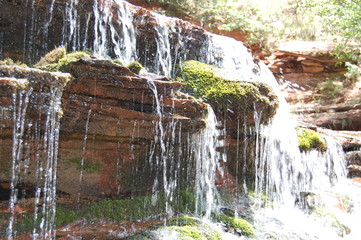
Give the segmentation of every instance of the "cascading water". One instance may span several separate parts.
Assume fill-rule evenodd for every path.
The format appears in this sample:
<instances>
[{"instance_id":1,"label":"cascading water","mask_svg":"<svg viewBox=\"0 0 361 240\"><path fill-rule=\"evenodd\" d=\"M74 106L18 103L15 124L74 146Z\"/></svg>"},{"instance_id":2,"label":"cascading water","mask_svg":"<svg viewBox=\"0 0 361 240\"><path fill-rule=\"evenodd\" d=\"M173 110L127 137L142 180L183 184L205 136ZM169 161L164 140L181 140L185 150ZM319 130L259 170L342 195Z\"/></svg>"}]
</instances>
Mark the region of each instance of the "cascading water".
<instances>
[{"instance_id":1,"label":"cascading water","mask_svg":"<svg viewBox=\"0 0 361 240\"><path fill-rule=\"evenodd\" d=\"M1 76L10 77L15 84L13 89L8 87L7 89L14 92L12 99L12 108L8 108L4 105L5 115L10 119L1 119L5 122L13 122L13 126L3 126L4 130L12 128L13 133L12 146L11 174L9 208L10 215L6 235L7 239L16 239L17 235L21 233L19 229L21 224L18 222L20 205L29 195L34 197L34 209L33 214L29 219L32 223L32 239L54 239L55 235L54 222L55 224L56 201L57 167L59 136L59 124L61 113L60 103L62 94L62 88L69 76L66 74L47 74L41 71L27 69L15 66L6 66L2 68ZM34 182L33 190L27 189L23 189L23 185L28 183L30 179ZM3 91L3 85L1 85L2 89L2 98L9 98ZM1 154L6 154L6 148L3 148ZM15 79L19 73L22 79ZM44 89L46 85L46 89L40 92L39 89ZM12 117L9 116L12 111Z\"/></svg>"},{"instance_id":2,"label":"cascading water","mask_svg":"<svg viewBox=\"0 0 361 240\"><path fill-rule=\"evenodd\" d=\"M18 183L20 175L21 167L20 168L23 146L24 142L23 139L25 123L26 112L31 90L28 92L21 91L20 93L13 93L13 120L14 124L13 129L13 141L12 154L11 177L11 182L10 187L11 191L9 203L9 209L11 213L10 219L7 230L7 239L13 239L14 232L15 216L15 207L17 203L18 189L15 187Z\"/></svg>"},{"instance_id":3,"label":"cascading water","mask_svg":"<svg viewBox=\"0 0 361 240\"><path fill-rule=\"evenodd\" d=\"M122 0L104 1L106 0L94 1L92 12L86 16L85 29L79 29L78 0L69 0L67 4L63 43L74 50L92 46L95 56L105 58L119 58L125 63L141 59L144 66L154 72L170 76L174 74L175 66L183 60L194 59L228 70L227 78L240 80L265 82L277 91L277 82L265 65L254 60L243 44L230 38L209 34L192 54L188 48L187 38L180 36L180 28L175 24L165 24L164 17L154 14L153 16L156 23L153 31L154 37L147 46L156 48L155 54L141 52L138 45L140 28L133 25L134 17L127 4ZM255 187L256 195L266 194L274 206L279 205L277 210L267 209L256 216L256 224L261 230L264 218L268 213L284 221L288 221L290 212L312 224L315 224L293 205L302 198L301 193L309 193L322 192L344 178L343 153L336 144L328 139L328 150L325 154L314 151L307 153L300 153L296 136L296 123L290 115L285 101L280 96L280 106L275 117L266 125L262 125L260 119L263 113L256 110L254 131L256 135L255 163ZM33 237L48 238L54 234L53 226L55 213L56 149L58 134L57 104L51 107L53 113L48 111L44 136L40 137L39 130L34 138L42 142L42 146L37 148L38 169L37 174L40 183L36 190L36 207L41 201L42 193L45 201L40 209L35 209L34 223L41 220L38 228L34 228ZM226 158L215 150L222 142L218 140L220 133L216 127L217 122L212 110L209 110L206 128L201 132L190 136L187 149L196 161L195 185L198 211L200 215L204 211L208 219L215 207L215 176L218 166L218 160ZM182 125L174 121L164 127L163 115L156 87L152 81L148 83L154 94L156 103L156 112L160 119L156 124L155 145L159 144L160 150L159 155L151 146L150 159L155 155L158 164L162 166L162 177L157 176L152 191L163 190L168 198L166 210L173 214L169 204L176 188L178 172L168 170L177 167L171 166L173 153L170 147L176 141L175 134L177 127L182 130ZM293 230L284 235L278 235L283 239L315 239L319 236L325 237L325 235L299 233L296 229L301 223L295 222ZM245 139L248 126L241 126L238 119L237 142L242 137L239 130L244 129ZM237 157L245 157L249 149L237 149ZM9 239L13 234L13 225L16 218L12 218L9 227ZM13 210L16 203L15 189L9 206ZM245 174L246 166L242 169L237 168L237 184L239 175ZM94 41L90 42L92 32L87 30L94 23ZM268 217L266 224L276 228L277 221L271 222ZM51 12L45 25L47 29L53 17ZM146 19L141 17L137 24L147 24ZM269 237L266 231L257 238L262 239ZM160 190L158 177L162 180L164 188ZM185 151L180 149L178 154L179 159ZM289 234L296 233L297 237L292 238ZM17 146L18 139L14 139L14 144ZM15 163L12 170L16 171L17 167ZM50 11L55 1L51 1ZM37 124L33 123L34 127L40 128ZM17 180L14 175L14 187ZM114 3L118 8L111 8ZM179 138L186 137L179 134ZM22 136L17 133L13 136ZM165 136L170 132L170 137ZM34 8L34 0L31 6Z\"/></svg>"},{"instance_id":4,"label":"cascading water","mask_svg":"<svg viewBox=\"0 0 361 240\"><path fill-rule=\"evenodd\" d=\"M225 143L219 140L221 133L219 129L217 129L217 119L211 107L208 108L207 124L206 128L201 132L192 136L192 147L196 164L196 177L195 181L196 195L196 209L196 213L200 215L205 211L204 216L206 219L210 219L211 212L217 210L216 200L216 190L215 181L216 171L220 169L219 162L226 161L225 156L217 152L217 147L221 146Z\"/></svg>"}]
</instances>

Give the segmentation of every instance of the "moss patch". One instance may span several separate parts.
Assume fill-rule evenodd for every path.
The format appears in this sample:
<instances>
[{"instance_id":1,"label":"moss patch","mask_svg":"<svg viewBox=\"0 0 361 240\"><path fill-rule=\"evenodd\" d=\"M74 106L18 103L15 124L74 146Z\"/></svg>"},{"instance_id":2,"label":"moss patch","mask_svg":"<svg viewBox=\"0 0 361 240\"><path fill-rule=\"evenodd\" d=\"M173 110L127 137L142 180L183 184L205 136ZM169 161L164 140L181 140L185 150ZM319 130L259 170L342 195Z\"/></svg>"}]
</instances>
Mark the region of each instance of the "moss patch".
<instances>
[{"instance_id":1,"label":"moss patch","mask_svg":"<svg viewBox=\"0 0 361 240\"><path fill-rule=\"evenodd\" d=\"M186 83L186 90L196 96L203 99L212 105L217 110L226 111L230 110L235 111L254 112L254 106L261 107L268 117L273 116L278 105L278 100L276 95L272 91L270 87L263 83L259 83L242 81L231 81L217 75L221 70L217 68L194 60L190 60L183 63L177 80Z\"/></svg>"},{"instance_id":2,"label":"moss patch","mask_svg":"<svg viewBox=\"0 0 361 240\"><path fill-rule=\"evenodd\" d=\"M86 52L80 51L70 53L66 53L66 52L65 48L61 47L55 49L44 56L35 66L37 68L42 69L40 70L52 71L69 72L69 67L70 63L75 62L80 59L83 58L90 58L90 57Z\"/></svg>"},{"instance_id":3,"label":"moss patch","mask_svg":"<svg viewBox=\"0 0 361 240\"><path fill-rule=\"evenodd\" d=\"M301 151L305 152L309 151L313 149L317 149L319 151L324 152L327 150L327 146L325 140L322 139L320 135L316 132L312 130L308 129L299 128L298 130L297 128L297 134L299 143L299 147Z\"/></svg>"},{"instance_id":4,"label":"moss patch","mask_svg":"<svg viewBox=\"0 0 361 240\"><path fill-rule=\"evenodd\" d=\"M143 66L137 61L135 61L131 63L127 66L129 69L130 70L134 73L137 74L141 73L140 72L143 68Z\"/></svg>"},{"instance_id":5,"label":"moss patch","mask_svg":"<svg viewBox=\"0 0 361 240\"><path fill-rule=\"evenodd\" d=\"M14 66L14 65L26 68L27 67L28 67L27 65L19 61L14 62L12 59L8 58L5 59L0 61L0 65L7 65Z\"/></svg>"},{"instance_id":6,"label":"moss patch","mask_svg":"<svg viewBox=\"0 0 361 240\"><path fill-rule=\"evenodd\" d=\"M230 228L240 230L242 234L243 235L249 237L254 237L256 234L256 232L254 228L251 223L250 223L244 219L239 217L231 217L224 214L214 214L213 217L216 221L221 222L229 226Z\"/></svg>"},{"instance_id":7,"label":"moss patch","mask_svg":"<svg viewBox=\"0 0 361 240\"><path fill-rule=\"evenodd\" d=\"M113 62L119 65L124 66L123 62L119 59L115 59L114 61L113 59Z\"/></svg>"}]
</instances>

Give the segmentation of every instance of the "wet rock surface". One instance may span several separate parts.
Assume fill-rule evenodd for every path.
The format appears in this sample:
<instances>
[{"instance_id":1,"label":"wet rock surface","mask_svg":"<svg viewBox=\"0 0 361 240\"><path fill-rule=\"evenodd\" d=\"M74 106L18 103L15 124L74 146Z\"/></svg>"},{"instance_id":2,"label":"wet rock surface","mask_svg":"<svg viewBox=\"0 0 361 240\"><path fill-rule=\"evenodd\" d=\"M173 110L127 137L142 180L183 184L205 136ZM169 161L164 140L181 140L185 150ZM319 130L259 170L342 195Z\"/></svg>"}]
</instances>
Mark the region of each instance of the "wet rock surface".
<instances>
[{"instance_id":1,"label":"wet rock surface","mask_svg":"<svg viewBox=\"0 0 361 240\"><path fill-rule=\"evenodd\" d=\"M75 196L80 193L84 196L103 196L116 194L124 196L149 193L156 170L150 168L152 159L148 159L149 150L160 151L154 141L158 122L162 123L165 130L163 138L168 139L177 132L185 136L199 131L205 127L204 117L207 113L207 104L194 99L176 98L175 93L184 85L160 76L150 75L146 78L132 73L129 69L105 60L87 60L83 59L71 65L71 71L73 78L63 90L60 126L58 177L59 190ZM2 110L1 125L2 146L1 150L2 168L1 179L7 182L11 162L12 130L13 124L10 120L13 115L13 92L16 92L20 81L26 89L30 84L32 93L26 118L36 118L44 108L50 93L44 89L51 89L51 84L57 84L64 77L63 84L70 79L70 75L23 68L15 66L2 66L1 91L1 104L6 107ZM36 163L32 160L33 156L29 155L29 161L25 161L23 165L28 169L24 175L21 181L35 184L33 174L36 170ZM161 99L162 115L157 114L156 97ZM25 136L31 138L28 126L25 125ZM157 89L157 97L151 88L152 83ZM177 145L182 146L181 138L177 136ZM45 78L49 84L44 85ZM171 127L172 131L166 129ZM79 180L81 174L83 179Z\"/></svg>"}]
</instances>

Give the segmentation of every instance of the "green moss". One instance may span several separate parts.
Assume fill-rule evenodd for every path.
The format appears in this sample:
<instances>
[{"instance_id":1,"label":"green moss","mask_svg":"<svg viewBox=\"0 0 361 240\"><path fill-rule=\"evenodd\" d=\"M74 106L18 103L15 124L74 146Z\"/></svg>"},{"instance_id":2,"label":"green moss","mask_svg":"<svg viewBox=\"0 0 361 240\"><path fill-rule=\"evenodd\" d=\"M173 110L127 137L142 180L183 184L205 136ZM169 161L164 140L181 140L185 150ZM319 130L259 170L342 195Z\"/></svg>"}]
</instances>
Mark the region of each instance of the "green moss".
<instances>
[{"instance_id":1,"label":"green moss","mask_svg":"<svg viewBox=\"0 0 361 240\"><path fill-rule=\"evenodd\" d=\"M269 117L273 116L278 105L277 97L267 85L263 83L258 83L242 81L230 81L218 75L221 70L217 68L194 60L190 60L183 63L177 80L186 83L186 90L196 96L203 99L212 105L216 109L226 111L230 109L234 111L241 110L248 112L253 112L255 105L263 107Z\"/></svg>"},{"instance_id":2,"label":"green moss","mask_svg":"<svg viewBox=\"0 0 361 240\"><path fill-rule=\"evenodd\" d=\"M216 221L221 222L227 225L231 228L240 230L244 236L250 237L254 237L256 234L256 232L253 226L247 221L242 218L238 217L231 217L227 216L224 214L213 214L213 217Z\"/></svg>"},{"instance_id":3,"label":"green moss","mask_svg":"<svg viewBox=\"0 0 361 240\"><path fill-rule=\"evenodd\" d=\"M13 66L14 65L22 67L28 67L27 65L19 61L16 61L16 62L13 60L9 58L7 58L5 59L0 61L0 65L9 65Z\"/></svg>"},{"instance_id":4,"label":"green moss","mask_svg":"<svg viewBox=\"0 0 361 240\"><path fill-rule=\"evenodd\" d=\"M75 211L69 210L65 208L59 207L58 206L56 210L55 221L55 225L58 226L64 226L75 221L79 219L80 217Z\"/></svg>"},{"instance_id":5,"label":"green moss","mask_svg":"<svg viewBox=\"0 0 361 240\"><path fill-rule=\"evenodd\" d=\"M316 149L319 151L323 152L327 150L327 146L325 140L322 139L320 135L316 132L312 130L308 129L299 128L298 130L297 128L297 133L299 145L300 150L304 152L310 151L312 149Z\"/></svg>"},{"instance_id":6,"label":"green moss","mask_svg":"<svg viewBox=\"0 0 361 240\"><path fill-rule=\"evenodd\" d=\"M40 68L44 66L51 65L57 63L61 58L65 57L66 53L66 48L64 47L58 47L54 49L41 58L38 63L35 64L35 67ZM49 67L50 69L50 66Z\"/></svg>"},{"instance_id":7,"label":"green moss","mask_svg":"<svg viewBox=\"0 0 361 240\"><path fill-rule=\"evenodd\" d=\"M185 227L192 227L197 229L205 239L210 240L220 240L222 239L220 233L216 230L210 225L201 221L199 218L186 215L181 216L173 218L168 221L168 225L172 226Z\"/></svg>"},{"instance_id":8,"label":"green moss","mask_svg":"<svg viewBox=\"0 0 361 240\"><path fill-rule=\"evenodd\" d=\"M155 204L152 203L152 195L139 197L133 199L115 200L104 200L97 203L90 207L84 214L85 217L90 218L100 218L114 221L119 222L128 221L143 220L148 218L151 216L160 216L166 214L165 209L166 203L166 199L164 194L159 194L157 200ZM176 213L182 212L191 208L195 207L190 205L192 205L194 201L194 197L190 197L190 194L185 193L182 190L178 201L172 202L171 201L170 205ZM181 206L189 206L191 207L181 207L177 210L178 204L179 202Z\"/></svg>"},{"instance_id":9,"label":"green moss","mask_svg":"<svg viewBox=\"0 0 361 240\"><path fill-rule=\"evenodd\" d=\"M134 73L137 74L141 73L140 72L143 68L143 66L137 61L135 61L131 63L127 66L129 69L130 70Z\"/></svg>"},{"instance_id":10,"label":"green moss","mask_svg":"<svg viewBox=\"0 0 361 240\"><path fill-rule=\"evenodd\" d=\"M119 59L115 59L114 61L113 59L113 62L122 66L124 66L123 62Z\"/></svg>"},{"instance_id":11,"label":"green moss","mask_svg":"<svg viewBox=\"0 0 361 240\"><path fill-rule=\"evenodd\" d=\"M70 53L66 53L66 52L65 48L57 48L52 51L43 57L35 66L37 68L48 71L53 71L68 72L70 71L69 67L70 63L74 62L82 58L90 58L90 57L86 52L80 51Z\"/></svg>"},{"instance_id":12,"label":"green moss","mask_svg":"<svg viewBox=\"0 0 361 240\"><path fill-rule=\"evenodd\" d=\"M182 215L184 216L177 217L170 219L168 223L169 225L186 226L196 226L200 224L202 224L201 223L200 219L186 215Z\"/></svg>"},{"instance_id":13,"label":"green moss","mask_svg":"<svg viewBox=\"0 0 361 240\"><path fill-rule=\"evenodd\" d=\"M207 238L203 236L203 235L196 227L190 226L170 226L169 229L178 232L179 235L178 236L180 240L207 240Z\"/></svg>"},{"instance_id":14,"label":"green moss","mask_svg":"<svg viewBox=\"0 0 361 240\"><path fill-rule=\"evenodd\" d=\"M98 172L100 171L102 167L101 164L94 164L90 162L86 161L83 162L83 167L82 164L81 159L71 159L70 162L76 165L78 169L82 169L87 172L91 173Z\"/></svg>"}]
</instances>

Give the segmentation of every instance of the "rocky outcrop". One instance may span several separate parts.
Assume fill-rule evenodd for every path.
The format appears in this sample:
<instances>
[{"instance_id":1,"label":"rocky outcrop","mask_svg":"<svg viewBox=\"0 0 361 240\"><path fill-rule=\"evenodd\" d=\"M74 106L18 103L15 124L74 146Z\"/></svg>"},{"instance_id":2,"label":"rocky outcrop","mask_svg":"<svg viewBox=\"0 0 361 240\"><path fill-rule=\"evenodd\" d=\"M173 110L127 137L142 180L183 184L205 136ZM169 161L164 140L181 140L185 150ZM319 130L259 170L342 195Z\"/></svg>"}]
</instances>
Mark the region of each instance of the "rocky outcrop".
<instances>
[{"instance_id":1,"label":"rocky outcrop","mask_svg":"<svg viewBox=\"0 0 361 240\"><path fill-rule=\"evenodd\" d=\"M205 127L204 117L207 113L207 104L194 99L187 99L186 95L176 94L183 84L155 75L144 77L132 73L129 69L105 60L89 60L83 59L70 65L72 79L63 90L62 107L57 110L62 116L60 122L60 128L58 170L58 190L75 196L80 193L85 197L92 196L142 194L150 191L157 171L162 168L153 167L152 153L155 157L160 150L160 144L158 140L161 123L164 133L161 137L165 143L170 144L169 139L178 139L172 141L174 157L178 155L184 146L182 135L185 139L189 134L193 134ZM41 130L46 123L46 119L38 121L39 116L46 116L47 107L46 103L51 102L51 86L59 82L53 79L70 79L70 75L23 68L16 66L1 66L1 104L4 108L0 121L2 145L1 152L1 170L0 181L9 181L10 166L12 151L13 116L14 106L13 92L20 88L29 91L29 99L28 108L24 109L24 144L29 144L35 149L40 147L30 140L45 130ZM21 159L28 159L24 162L20 175L19 182L37 185L35 175L37 171L36 150L29 150L25 147L20 153ZM185 172L187 164L193 165L189 158L184 164ZM36 127L40 128L40 132L36 132ZM161 108L161 114L156 111ZM60 81L65 86L65 81ZM157 102L162 105L157 107ZM180 98L175 96L185 96ZM42 83L47 80L46 84Z\"/></svg>"},{"instance_id":2,"label":"rocky outcrop","mask_svg":"<svg viewBox=\"0 0 361 240\"><path fill-rule=\"evenodd\" d=\"M137 60L151 72L169 75L166 68L176 65L180 59L199 59L204 58L200 49L207 48L207 34L205 30L188 22L173 18L166 18L151 12L143 8L132 5L124 1L85 0L72 4L68 4L63 1L54 1L53 6L50 0L35 0L32 4L22 1L3 1L0 11L0 27L1 31L0 46L0 58L8 57L32 64L36 63L40 58L56 46L65 45L70 50L92 49L96 55L104 57L119 58L126 61ZM163 60L166 58L171 59L171 62Z\"/></svg>"}]
</instances>

